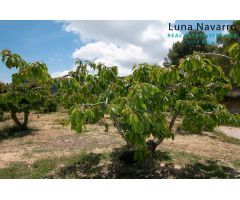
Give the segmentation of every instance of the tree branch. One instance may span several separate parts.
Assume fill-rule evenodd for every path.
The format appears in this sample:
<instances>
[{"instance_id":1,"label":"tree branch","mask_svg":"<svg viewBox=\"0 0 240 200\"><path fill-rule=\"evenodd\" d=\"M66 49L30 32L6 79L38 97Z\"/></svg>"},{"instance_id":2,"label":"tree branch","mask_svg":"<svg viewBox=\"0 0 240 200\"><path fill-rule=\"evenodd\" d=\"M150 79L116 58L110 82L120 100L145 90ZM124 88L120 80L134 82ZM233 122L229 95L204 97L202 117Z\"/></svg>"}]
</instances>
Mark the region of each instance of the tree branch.
<instances>
[{"instance_id":1,"label":"tree branch","mask_svg":"<svg viewBox=\"0 0 240 200\"><path fill-rule=\"evenodd\" d=\"M115 125L116 125L118 131L124 140L126 141L125 138L125 134L121 126L121 125L118 120L117 115L113 114L112 117L113 120ZM103 105L107 106L108 104L108 98L105 98L107 99L103 102L99 102L92 104L83 104L81 105L85 107L85 108L93 106L102 105ZM128 141L127 144L128 145L129 145Z\"/></svg>"},{"instance_id":2,"label":"tree branch","mask_svg":"<svg viewBox=\"0 0 240 200\"><path fill-rule=\"evenodd\" d=\"M156 147L162 143L164 139L165 138L160 138L162 139L158 139L155 143Z\"/></svg>"},{"instance_id":3,"label":"tree branch","mask_svg":"<svg viewBox=\"0 0 240 200\"><path fill-rule=\"evenodd\" d=\"M28 121L29 113L30 112L26 111L24 113L24 118L23 127L26 128L27 128Z\"/></svg>"},{"instance_id":4,"label":"tree branch","mask_svg":"<svg viewBox=\"0 0 240 200\"><path fill-rule=\"evenodd\" d=\"M229 60L234 60L234 59L226 55L217 53L206 53L202 52L204 53L200 53L204 55L217 56L223 57Z\"/></svg>"},{"instance_id":5,"label":"tree branch","mask_svg":"<svg viewBox=\"0 0 240 200\"><path fill-rule=\"evenodd\" d=\"M24 122L22 123L20 122L16 115L16 112L12 111L11 112L11 117L18 127L22 129L26 129L27 127L28 120L29 112L25 111L27 112L24 112Z\"/></svg>"},{"instance_id":6,"label":"tree branch","mask_svg":"<svg viewBox=\"0 0 240 200\"><path fill-rule=\"evenodd\" d=\"M121 136L125 139L125 134L121 126L121 125L118 120L116 115L113 114L112 116L115 126L116 124L117 129Z\"/></svg>"},{"instance_id":7,"label":"tree branch","mask_svg":"<svg viewBox=\"0 0 240 200\"><path fill-rule=\"evenodd\" d=\"M173 115L169 125L169 130L172 131L173 126L178 116L178 114L176 111ZM156 147L162 143L165 138L161 138L159 139L155 142L156 146Z\"/></svg>"}]
</instances>

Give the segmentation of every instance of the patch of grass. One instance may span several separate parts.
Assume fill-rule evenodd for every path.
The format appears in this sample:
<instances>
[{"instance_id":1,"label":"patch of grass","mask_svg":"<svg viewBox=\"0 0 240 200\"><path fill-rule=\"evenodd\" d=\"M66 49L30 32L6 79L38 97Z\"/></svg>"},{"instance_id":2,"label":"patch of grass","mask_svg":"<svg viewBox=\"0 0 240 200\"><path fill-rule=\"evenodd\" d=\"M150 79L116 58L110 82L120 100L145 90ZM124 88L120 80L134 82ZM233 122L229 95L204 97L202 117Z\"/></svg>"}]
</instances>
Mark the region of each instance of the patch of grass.
<instances>
[{"instance_id":1,"label":"patch of grass","mask_svg":"<svg viewBox=\"0 0 240 200\"><path fill-rule=\"evenodd\" d=\"M165 159L162 159L165 161L166 165L162 170L166 170L173 174L173 177L178 178L239 178L239 172L234 169L224 165L224 164L218 161L214 160L207 160L203 157L192 153L187 152L171 151L167 151L169 152L164 152ZM235 160L233 164L235 168L240 168L240 160ZM174 169L176 167L173 167L171 170L171 166L176 166L176 164L181 166L178 170ZM164 177L167 178L169 177Z\"/></svg>"},{"instance_id":2,"label":"patch of grass","mask_svg":"<svg viewBox=\"0 0 240 200\"><path fill-rule=\"evenodd\" d=\"M38 160L31 165L29 165L23 162L15 162L11 163L8 167L1 169L0 170L0 178L4 179L8 179L10 178L15 179L19 179L23 178L25 179L29 178L34 179L39 178L43 178L54 169L57 165L57 160L56 160L53 158L46 158L48 159L44 159Z\"/></svg>"},{"instance_id":3,"label":"patch of grass","mask_svg":"<svg viewBox=\"0 0 240 200\"><path fill-rule=\"evenodd\" d=\"M45 177L48 173L52 172L58 165L59 163L58 159L54 158L47 158L49 159L44 159L38 160L33 163L31 167L31 174L29 178L41 178Z\"/></svg>"},{"instance_id":4,"label":"patch of grass","mask_svg":"<svg viewBox=\"0 0 240 200\"><path fill-rule=\"evenodd\" d=\"M182 175L189 178L222 178L220 179L227 178L239 178L240 173L236 171L236 170L226 166L220 164L219 162L210 160L207 160L203 162L204 163L199 162L193 165L187 165L185 169L184 168L184 172Z\"/></svg>"},{"instance_id":5,"label":"patch of grass","mask_svg":"<svg viewBox=\"0 0 240 200\"><path fill-rule=\"evenodd\" d=\"M71 155L70 156L50 157L42 159L37 160L31 164L27 164L23 162L12 162L8 167L0 169L0 178L5 179L11 178L14 179L28 178L33 179L38 179L45 178L51 173L56 170L57 170L60 165L67 166L72 166L80 163L84 165L84 169L85 169L92 172L94 171L94 167L92 166L97 166L100 160L100 158L95 156L91 156L85 152L84 151L77 154ZM68 178L71 178L71 174L69 174ZM104 157L104 153L103 156L101 157ZM96 169L95 172L96 174Z\"/></svg>"},{"instance_id":6,"label":"patch of grass","mask_svg":"<svg viewBox=\"0 0 240 200\"><path fill-rule=\"evenodd\" d=\"M105 166L109 166L105 163L103 163L104 160L108 158L109 154L91 153L82 152L80 155L69 158L65 166L61 167L59 170L54 173L50 175L50 178L101 178L103 173L102 171L104 167Z\"/></svg>"},{"instance_id":7,"label":"patch of grass","mask_svg":"<svg viewBox=\"0 0 240 200\"><path fill-rule=\"evenodd\" d=\"M29 175L30 169L29 171L29 167L26 163L20 162L15 162L11 163L8 167L1 169L0 170L0 177L1 179L5 179L14 178L14 179L25 178Z\"/></svg>"},{"instance_id":8,"label":"patch of grass","mask_svg":"<svg viewBox=\"0 0 240 200\"><path fill-rule=\"evenodd\" d=\"M166 163L163 166L156 163L155 168L151 169L140 168L135 165L126 165L117 160L115 154L113 158L111 153L89 153L84 151L77 154L68 156L52 157L37 160L32 164L27 164L23 162L16 162L12 163L7 167L0 170L0 178L32 178L36 179L43 178L239 178L239 173L234 169L224 166L216 161L200 159L200 157L194 154L185 152L166 151L164 152L157 151L156 159ZM235 166L240 166L240 160L234 161ZM176 168L176 164L182 165L178 168Z\"/></svg>"},{"instance_id":9,"label":"patch of grass","mask_svg":"<svg viewBox=\"0 0 240 200\"><path fill-rule=\"evenodd\" d=\"M234 160L232 163L234 167L239 168L240 170L240 160Z\"/></svg>"},{"instance_id":10,"label":"patch of grass","mask_svg":"<svg viewBox=\"0 0 240 200\"><path fill-rule=\"evenodd\" d=\"M56 157L58 156L46 158L44 159L40 159L36 161L30 166L31 168L31 174L29 178L46 178L48 174L56 170L61 165L71 165L74 163L84 161L85 157L84 155L86 155L85 152L81 152L81 153L68 156L64 156Z\"/></svg>"},{"instance_id":11,"label":"patch of grass","mask_svg":"<svg viewBox=\"0 0 240 200\"><path fill-rule=\"evenodd\" d=\"M184 152L171 151L170 154L172 157L172 161L177 164L184 165L191 163L189 164L194 164L198 162L198 161L202 159L201 158L200 156L192 153Z\"/></svg>"},{"instance_id":12,"label":"patch of grass","mask_svg":"<svg viewBox=\"0 0 240 200\"><path fill-rule=\"evenodd\" d=\"M69 165L81 162L94 162L94 158L93 157L89 157L87 152L85 151L83 151L78 154L73 155L69 156L61 157L60 159L63 161L65 161L65 163L69 164Z\"/></svg>"},{"instance_id":13,"label":"patch of grass","mask_svg":"<svg viewBox=\"0 0 240 200\"><path fill-rule=\"evenodd\" d=\"M172 161L172 157L170 153L171 152L165 151L156 151L155 155L154 156L156 160L165 161Z\"/></svg>"},{"instance_id":14,"label":"patch of grass","mask_svg":"<svg viewBox=\"0 0 240 200\"><path fill-rule=\"evenodd\" d=\"M223 142L226 142L227 143L240 145L240 139L239 139L232 137L228 136L222 132L220 131L214 131L213 133L217 138L219 140Z\"/></svg>"}]
</instances>

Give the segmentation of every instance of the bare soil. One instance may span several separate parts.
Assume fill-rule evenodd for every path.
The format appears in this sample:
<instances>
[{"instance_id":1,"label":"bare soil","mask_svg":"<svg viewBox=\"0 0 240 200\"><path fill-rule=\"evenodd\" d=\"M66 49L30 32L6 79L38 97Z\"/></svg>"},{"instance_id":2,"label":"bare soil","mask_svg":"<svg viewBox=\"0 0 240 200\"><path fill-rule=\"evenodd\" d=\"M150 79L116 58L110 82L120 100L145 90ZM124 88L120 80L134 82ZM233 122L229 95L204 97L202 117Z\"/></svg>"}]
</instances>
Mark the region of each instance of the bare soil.
<instances>
[{"instance_id":1,"label":"bare soil","mask_svg":"<svg viewBox=\"0 0 240 200\"><path fill-rule=\"evenodd\" d=\"M23 161L29 163L31 163L38 159L53 155L56 156L69 155L78 152L82 150L87 151L99 152L103 150L105 151L109 151L113 148L118 147L124 144L124 142L115 129L110 123L110 129L107 133L103 124L89 125L86 126L86 130L81 134L79 134L69 128L62 125L58 122L67 118L67 113L59 113L43 114L35 114L31 113L29 119L29 126L31 129L26 133L20 133L20 137L11 137L0 140L0 168L6 167L10 163L14 161ZM9 131L8 128L14 125L10 118L4 122L0 122L0 134L4 134L4 132Z\"/></svg>"},{"instance_id":2,"label":"bare soil","mask_svg":"<svg viewBox=\"0 0 240 200\"><path fill-rule=\"evenodd\" d=\"M100 123L92 125L87 125L85 130L82 134L78 134L70 129L69 127L65 127L59 122L67 118L67 113L57 112L58 113L44 114L30 113L29 126L31 128L28 132L8 138L2 138L0 141L0 168L3 168L7 166L12 162L21 161L28 163L32 163L38 159L50 156L55 156L70 155L79 152L83 150L89 152L95 153L110 152L115 148L119 148L126 144L117 132L116 128L112 125L109 119L105 119L109 122L109 131L105 132L104 124L100 122ZM207 159L220 161L231 167L233 162L240 159L240 145L227 143L220 141L212 133L205 133L201 135L186 135L176 134L174 141L169 139L164 141L159 147L159 151L171 151L191 153ZM0 123L0 134L4 134L5 131L10 131L7 129L13 125L11 118ZM236 128L239 132L240 128Z\"/></svg>"}]
</instances>

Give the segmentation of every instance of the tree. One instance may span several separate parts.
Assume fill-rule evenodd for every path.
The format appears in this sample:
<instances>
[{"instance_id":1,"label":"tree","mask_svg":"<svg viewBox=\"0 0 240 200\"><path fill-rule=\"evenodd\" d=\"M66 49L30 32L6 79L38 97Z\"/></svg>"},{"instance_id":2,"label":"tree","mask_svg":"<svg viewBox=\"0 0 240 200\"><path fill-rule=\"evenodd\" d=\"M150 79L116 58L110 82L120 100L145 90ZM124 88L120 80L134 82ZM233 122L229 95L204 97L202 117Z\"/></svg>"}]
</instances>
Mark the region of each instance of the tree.
<instances>
[{"instance_id":1,"label":"tree","mask_svg":"<svg viewBox=\"0 0 240 200\"><path fill-rule=\"evenodd\" d=\"M240 20L236 21L234 21L232 25L234 25L236 26L236 30L234 29L229 29L228 33L223 35L219 35L217 38L216 44L216 48L215 48L210 52L221 54L225 54L223 55L229 56L229 50L232 45L237 42L239 42L240 32ZM211 61L218 65L222 65L221 66L228 77L229 75L230 77L230 72L232 68L232 64L229 59L226 59L226 57L215 56L210 58L213 60Z\"/></svg>"},{"instance_id":2,"label":"tree","mask_svg":"<svg viewBox=\"0 0 240 200\"><path fill-rule=\"evenodd\" d=\"M4 114L3 112L4 108L4 105L1 105L0 103L0 120L1 122L4 118ZM4 83L0 82L0 95L4 90Z\"/></svg>"},{"instance_id":3,"label":"tree","mask_svg":"<svg viewBox=\"0 0 240 200\"><path fill-rule=\"evenodd\" d=\"M44 96L50 92L49 87L51 80L48 70L45 64L41 62L28 63L21 58L18 54L12 53L9 49L5 49L0 52L3 63L10 69L15 67L18 71L12 75L12 82L9 84L1 84L0 93L0 109L6 112L8 111L11 113L11 117L19 128L26 129L28 124L28 120L29 112L33 109L38 109L44 101ZM19 121L17 113L23 112L24 118L23 122Z\"/></svg>"},{"instance_id":4,"label":"tree","mask_svg":"<svg viewBox=\"0 0 240 200\"><path fill-rule=\"evenodd\" d=\"M172 130L177 117L183 117L184 124L188 130L198 132L206 129L211 130L215 127L221 124L239 124L239 117L229 113L225 106L218 103L231 88L231 84L220 67L213 64L210 60L199 54L194 54L181 60L180 65L176 67L172 66L167 68L160 67L156 65L150 65L146 63L134 66L132 74L126 77L121 77L117 76L117 67L107 67L102 64L97 64L89 63L80 65L80 70L75 73L70 73L67 78L61 78L57 80L57 86L62 85L63 91L71 81L75 81L79 91L82 91L81 96L77 98L69 112L70 116L71 127L78 132L82 132L84 124L91 123L95 123L104 117L104 114L109 114L119 132L126 142L129 149L134 150L134 158L137 160L144 160L147 158L152 158L157 146L160 145L165 138L174 138L174 134ZM87 74L87 66L97 71L95 74Z\"/></svg>"},{"instance_id":5,"label":"tree","mask_svg":"<svg viewBox=\"0 0 240 200\"><path fill-rule=\"evenodd\" d=\"M222 54L228 55L229 48L234 44L234 43L239 42L240 30L240 20L235 20L237 21L233 21L233 25L237 28L235 29L230 29L228 30L228 34L223 35L219 35L217 38L217 43L219 46L219 52L224 53Z\"/></svg>"},{"instance_id":6,"label":"tree","mask_svg":"<svg viewBox=\"0 0 240 200\"><path fill-rule=\"evenodd\" d=\"M225 106L224 106L219 103L224 97L231 89L231 84L230 80L226 77L221 67L214 65L210 60L205 58L200 55L194 54L191 59L185 58L187 59L182 60L179 67L184 71L185 76L182 80L180 92L177 98L181 99L176 102L176 109L182 114L183 118L183 128L188 131L192 133L199 133L204 130L212 131L216 126L226 124L233 124L235 125L239 123L239 118L229 113Z\"/></svg>"},{"instance_id":7,"label":"tree","mask_svg":"<svg viewBox=\"0 0 240 200\"><path fill-rule=\"evenodd\" d=\"M193 30L185 34L182 41L174 43L168 54L168 58L165 58L165 66L174 65L179 65L180 60L185 57L185 56L190 55L195 51L200 52L206 52L210 51L211 45L208 45L207 42L207 36L203 31Z\"/></svg>"},{"instance_id":8,"label":"tree","mask_svg":"<svg viewBox=\"0 0 240 200\"><path fill-rule=\"evenodd\" d=\"M234 85L235 83L237 87L240 87L240 43L238 42L239 43L234 43L229 49L229 54L231 58L232 59L230 59L233 66L232 70L231 68L230 76L232 77Z\"/></svg>"}]
</instances>

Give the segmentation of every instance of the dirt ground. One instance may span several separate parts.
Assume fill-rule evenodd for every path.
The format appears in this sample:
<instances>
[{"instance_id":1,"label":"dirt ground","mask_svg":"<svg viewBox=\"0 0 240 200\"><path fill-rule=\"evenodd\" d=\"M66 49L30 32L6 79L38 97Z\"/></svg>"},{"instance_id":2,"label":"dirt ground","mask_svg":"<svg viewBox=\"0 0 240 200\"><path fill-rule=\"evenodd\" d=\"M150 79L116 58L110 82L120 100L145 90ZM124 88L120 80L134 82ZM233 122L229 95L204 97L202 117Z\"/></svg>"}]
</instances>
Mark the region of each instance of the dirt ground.
<instances>
[{"instance_id":1,"label":"dirt ground","mask_svg":"<svg viewBox=\"0 0 240 200\"><path fill-rule=\"evenodd\" d=\"M61 123L61 121L67 118L67 114L58 112L59 113L43 114L35 114L31 113L29 119L29 126L32 130L18 134L21 137L12 137L0 140L0 168L6 167L10 162L22 161L30 163L40 158L43 158L49 156L56 156L69 155L73 153L81 151L81 150L97 152L110 150L112 148L120 146L124 144L124 141L119 136L114 128L110 128L108 133L104 131L105 127L101 124L93 125L87 125L86 129L83 133L79 134L72 130L68 127L64 127ZM4 134L5 129L14 125L12 121L13 120L9 119L3 122L0 122L0 134Z\"/></svg>"},{"instance_id":2,"label":"dirt ground","mask_svg":"<svg viewBox=\"0 0 240 200\"><path fill-rule=\"evenodd\" d=\"M26 133L21 133L20 136L15 136L8 138L2 138L0 141L0 169L8 166L11 162L22 161L27 163L31 163L38 159L50 156L55 156L70 155L82 150L96 153L109 152L114 148L118 148L126 144L125 143L118 133L115 127L109 122L110 127L108 132L105 132L105 128L103 124L87 125L85 130L82 134L78 134L70 129L69 127L65 127L61 124L67 116L67 113L63 113L57 112L58 113L44 114L30 114L30 120L29 127L32 129ZM212 133L205 133L201 135L183 135L177 134L174 140L166 140L159 146L159 150L164 151L168 150L195 154L207 159L212 159L226 163L229 167L233 161L240 160L240 145L227 143L220 141ZM4 134L5 130L13 125L11 120L9 119L3 122L0 122L0 134Z\"/></svg>"}]
</instances>

